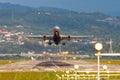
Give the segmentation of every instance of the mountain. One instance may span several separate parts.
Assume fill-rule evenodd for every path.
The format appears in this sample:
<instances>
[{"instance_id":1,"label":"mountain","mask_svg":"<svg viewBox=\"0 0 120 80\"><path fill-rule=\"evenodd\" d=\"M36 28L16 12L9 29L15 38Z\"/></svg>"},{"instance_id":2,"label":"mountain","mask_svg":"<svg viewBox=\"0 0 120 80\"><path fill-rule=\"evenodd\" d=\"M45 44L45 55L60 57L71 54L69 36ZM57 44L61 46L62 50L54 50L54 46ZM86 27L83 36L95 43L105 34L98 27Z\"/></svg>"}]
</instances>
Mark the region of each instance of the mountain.
<instances>
[{"instance_id":1,"label":"mountain","mask_svg":"<svg viewBox=\"0 0 120 80\"><path fill-rule=\"evenodd\" d=\"M0 25L1 27L5 25L9 28L20 25L24 26L25 27L21 30L24 31L26 33L40 34L51 34L53 27L57 25L60 26L64 34L75 35L95 35L95 36L98 40L107 41L111 38L113 39L114 45L118 45L120 42L119 43L120 38L119 33L120 35L120 17L112 17L108 15L104 14L100 12L92 13L87 13L81 12L81 13L64 9L48 7L42 7L36 8L26 7L28 6L15 5L8 3L0 3ZM13 27L12 29L14 29Z\"/></svg>"},{"instance_id":2,"label":"mountain","mask_svg":"<svg viewBox=\"0 0 120 80\"><path fill-rule=\"evenodd\" d=\"M67 30L68 32L66 33L68 33L72 31L74 32L70 34L76 33L74 34L92 34L98 36L98 35L104 37L102 36L108 35L113 37L113 33L115 34L117 38L120 36L118 36L120 25L120 18L118 17L112 17L108 15L99 12L93 13L83 13L85 12L79 13L77 12L64 9L57 8L45 7L33 8L19 5L15 5L8 3L0 3L0 23L1 27L3 25L11 26L22 25L31 27L31 30L37 30L36 33L41 33L39 29L45 30L44 29L55 27L53 26L57 25L61 27L61 28ZM116 29L116 33L115 31ZM42 32L44 32L43 30ZM47 32L46 30L45 32Z\"/></svg>"},{"instance_id":3,"label":"mountain","mask_svg":"<svg viewBox=\"0 0 120 80\"><path fill-rule=\"evenodd\" d=\"M23 6L16 4L12 5L14 4L8 3L0 3L0 9L5 10L19 10L17 11L21 10L24 11L22 10L27 10L31 9L31 7Z\"/></svg>"}]
</instances>

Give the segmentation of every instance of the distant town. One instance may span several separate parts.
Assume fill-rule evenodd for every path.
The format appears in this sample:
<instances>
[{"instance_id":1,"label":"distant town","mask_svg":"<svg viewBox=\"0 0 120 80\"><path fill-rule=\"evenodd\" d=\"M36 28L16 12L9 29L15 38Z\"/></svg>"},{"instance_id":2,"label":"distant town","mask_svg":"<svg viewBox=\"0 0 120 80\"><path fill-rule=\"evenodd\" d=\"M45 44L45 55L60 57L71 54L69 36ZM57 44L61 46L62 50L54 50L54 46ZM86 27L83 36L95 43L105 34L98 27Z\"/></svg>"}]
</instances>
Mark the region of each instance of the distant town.
<instances>
[{"instance_id":1,"label":"distant town","mask_svg":"<svg viewBox=\"0 0 120 80\"><path fill-rule=\"evenodd\" d=\"M4 26L0 27L0 43L12 43L17 45L21 45L25 43L21 41L23 38L22 36L24 35L24 32L21 31L21 32L18 31L13 29L12 31L11 29L11 31L7 29L7 26ZM18 27L24 27L21 25L17 25L19 26L15 26Z\"/></svg>"}]
</instances>

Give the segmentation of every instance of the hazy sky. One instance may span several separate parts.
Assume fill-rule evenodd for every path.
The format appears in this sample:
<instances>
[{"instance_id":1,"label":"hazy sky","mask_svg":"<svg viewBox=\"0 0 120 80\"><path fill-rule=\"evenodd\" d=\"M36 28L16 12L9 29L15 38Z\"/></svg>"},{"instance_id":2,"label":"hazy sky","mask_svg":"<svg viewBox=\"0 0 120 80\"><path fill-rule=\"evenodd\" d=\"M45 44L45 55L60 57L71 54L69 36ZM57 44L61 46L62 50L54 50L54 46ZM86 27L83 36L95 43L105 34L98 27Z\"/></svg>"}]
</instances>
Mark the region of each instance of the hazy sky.
<instances>
[{"instance_id":1,"label":"hazy sky","mask_svg":"<svg viewBox=\"0 0 120 80\"><path fill-rule=\"evenodd\" d=\"M30 6L36 7L43 6L54 7L67 9L76 11L81 12L97 12L97 11L106 13L107 14L113 14L120 15L119 12L120 14L120 0L0 0L0 2L10 2L12 3L25 5Z\"/></svg>"}]
</instances>

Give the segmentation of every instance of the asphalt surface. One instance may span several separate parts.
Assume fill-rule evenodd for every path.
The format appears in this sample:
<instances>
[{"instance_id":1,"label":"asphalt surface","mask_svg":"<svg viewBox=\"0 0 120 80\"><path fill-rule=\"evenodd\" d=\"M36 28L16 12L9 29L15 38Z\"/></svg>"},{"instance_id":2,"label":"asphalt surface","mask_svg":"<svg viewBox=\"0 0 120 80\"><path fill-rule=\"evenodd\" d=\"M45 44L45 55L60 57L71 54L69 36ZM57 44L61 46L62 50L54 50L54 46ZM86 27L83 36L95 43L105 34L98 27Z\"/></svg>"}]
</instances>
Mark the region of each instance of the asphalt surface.
<instances>
[{"instance_id":1,"label":"asphalt surface","mask_svg":"<svg viewBox=\"0 0 120 80\"><path fill-rule=\"evenodd\" d=\"M0 66L0 72L7 71L55 71L60 70L58 71L70 70L74 70L74 65L78 65L79 66L78 70L81 71L97 71L97 63L93 62L89 62L84 60L66 60L58 61L60 60L54 61L44 61L34 60L31 60L27 61L22 61L9 64L1 65ZM109 67L107 67L109 71L120 71L120 65L114 65L110 64L112 65L106 65ZM102 71L104 70L103 67L105 64L101 64L100 66L100 70Z\"/></svg>"}]
</instances>

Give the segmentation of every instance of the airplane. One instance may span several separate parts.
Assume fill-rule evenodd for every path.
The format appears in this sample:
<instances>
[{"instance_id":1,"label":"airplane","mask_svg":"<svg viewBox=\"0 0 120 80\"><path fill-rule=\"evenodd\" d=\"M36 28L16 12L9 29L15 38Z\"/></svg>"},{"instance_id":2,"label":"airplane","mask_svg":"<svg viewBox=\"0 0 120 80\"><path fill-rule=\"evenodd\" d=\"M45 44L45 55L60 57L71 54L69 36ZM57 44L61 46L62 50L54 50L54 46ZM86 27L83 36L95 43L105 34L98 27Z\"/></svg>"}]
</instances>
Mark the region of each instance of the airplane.
<instances>
[{"instance_id":1,"label":"airplane","mask_svg":"<svg viewBox=\"0 0 120 80\"><path fill-rule=\"evenodd\" d=\"M27 38L32 38L36 39L34 38L39 39L43 39L44 41L49 40L48 44L51 45L52 45L53 42L55 45L59 45L60 44L62 40L70 40L80 38L85 38L94 37L89 35L87 36L73 36L61 35L60 31L60 27L56 26L55 26L53 30L53 35L27 35ZM65 45L65 43L61 43L64 45Z\"/></svg>"}]
</instances>

